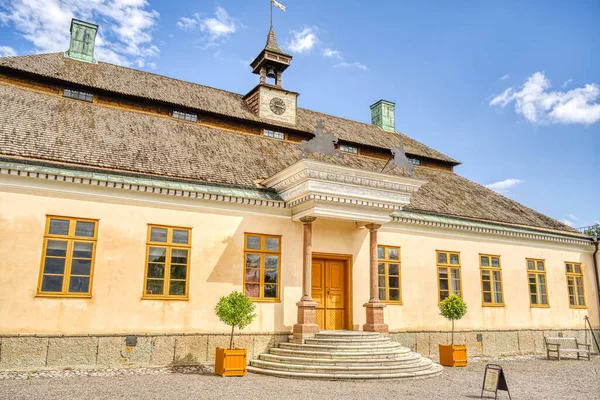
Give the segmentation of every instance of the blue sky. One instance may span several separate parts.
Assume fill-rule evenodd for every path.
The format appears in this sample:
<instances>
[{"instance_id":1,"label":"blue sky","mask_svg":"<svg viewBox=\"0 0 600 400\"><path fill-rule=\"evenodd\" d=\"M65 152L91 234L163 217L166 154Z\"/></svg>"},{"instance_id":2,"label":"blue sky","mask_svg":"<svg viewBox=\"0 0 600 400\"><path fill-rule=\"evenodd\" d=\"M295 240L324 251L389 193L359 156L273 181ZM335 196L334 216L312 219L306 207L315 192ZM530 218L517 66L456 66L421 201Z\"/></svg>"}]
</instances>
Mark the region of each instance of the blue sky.
<instances>
[{"instance_id":1,"label":"blue sky","mask_svg":"<svg viewBox=\"0 0 600 400\"><path fill-rule=\"evenodd\" d=\"M279 0L288 8L286 13L274 8L274 26L280 46L295 56L283 77L284 88L300 92L299 106L369 123L369 105L382 98L396 102L396 129L463 162L456 172L472 180L488 186L530 207L577 227L600 221L600 1L439 1ZM70 21L73 16L100 24L96 55L98 59L240 93L247 93L258 81L247 66L264 45L269 23L269 0L176 1L150 0L0 0L0 55L20 55L67 50Z\"/></svg>"}]
</instances>

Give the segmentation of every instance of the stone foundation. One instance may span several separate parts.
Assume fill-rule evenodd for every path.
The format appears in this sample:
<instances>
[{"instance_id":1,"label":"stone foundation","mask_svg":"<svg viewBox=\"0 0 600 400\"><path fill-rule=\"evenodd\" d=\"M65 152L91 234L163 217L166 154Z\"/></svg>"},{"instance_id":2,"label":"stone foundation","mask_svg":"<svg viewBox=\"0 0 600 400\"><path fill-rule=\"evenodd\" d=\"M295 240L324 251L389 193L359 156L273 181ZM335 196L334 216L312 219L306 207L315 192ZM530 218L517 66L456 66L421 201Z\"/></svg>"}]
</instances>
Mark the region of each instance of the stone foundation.
<instances>
[{"instance_id":1,"label":"stone foundation","mask_svg":"<svg viewBox=\"0 0 600 400\"><path fill-rule=\"evenodd\" d=\"M129 334L137 338L135 346L126 346L126 334L104 335L4 335L0 336L0 370L28 371L41 369L86 368L117 368L122 367L209 364L214 362L216 347L227 347L229 343L229 334ZM466 343L468 356L488 356L545 353L543 336L551 336L576 337L584 343L592 343L590 332L583 330L534 330L488 331L459 331L454 334L455 343L460 344ZM438 358L438 344L447 344L450 340L450 332L430 331L420 332L393 332L389 334L391 339L425 356ZM248 362L282 342L287 342L291 333L249 334L242 333L235 336L234 341L235 347L248 348ZM600 330L595 330L596 337L600 343ZM593 344L593 352L597 350Z\"/></svg>"}]
</instances>

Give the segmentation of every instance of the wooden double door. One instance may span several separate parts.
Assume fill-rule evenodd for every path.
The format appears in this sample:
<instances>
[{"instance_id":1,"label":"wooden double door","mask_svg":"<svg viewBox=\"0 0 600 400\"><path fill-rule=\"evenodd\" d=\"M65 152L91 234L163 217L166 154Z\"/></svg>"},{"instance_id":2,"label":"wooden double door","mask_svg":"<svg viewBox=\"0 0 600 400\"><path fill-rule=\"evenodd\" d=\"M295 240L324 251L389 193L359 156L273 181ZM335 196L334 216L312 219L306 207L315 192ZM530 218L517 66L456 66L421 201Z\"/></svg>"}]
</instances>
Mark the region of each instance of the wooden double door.
<instances>
[{"instance_id":1,"label":"wooden double door","mask_svg":"<svg viewBox=\"0 0 600 400\"><path fill-rule=\"evenodd\" d=\"M347 261L343 260L318 258L313 258L312 263L312 296L314 301L318 303L316 314L317 322L321 330L330 330L347 329L348 325L347 300L348 302L347 285Z\"/></svg>"}]
</instances>

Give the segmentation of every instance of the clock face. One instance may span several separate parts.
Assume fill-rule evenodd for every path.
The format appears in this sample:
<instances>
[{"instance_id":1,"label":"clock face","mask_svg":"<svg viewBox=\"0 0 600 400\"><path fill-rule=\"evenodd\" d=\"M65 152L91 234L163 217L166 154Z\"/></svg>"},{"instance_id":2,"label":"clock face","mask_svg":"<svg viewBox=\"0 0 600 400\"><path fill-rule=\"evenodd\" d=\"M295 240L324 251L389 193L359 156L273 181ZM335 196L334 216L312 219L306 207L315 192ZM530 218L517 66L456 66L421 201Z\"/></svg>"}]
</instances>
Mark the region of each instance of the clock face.
<instances>
[{"instance_id":1,"label":"clock face","mask_svg":"<svg viewBox=\"0 0 600 400\"><path fill-rule=\"evenodd\" d=\"M285 112L286 108L285 102L280 98L276 97L274 97L270 102L270 107L271 111L277 115L281 115Z\"/></svg>"}]
</instances>

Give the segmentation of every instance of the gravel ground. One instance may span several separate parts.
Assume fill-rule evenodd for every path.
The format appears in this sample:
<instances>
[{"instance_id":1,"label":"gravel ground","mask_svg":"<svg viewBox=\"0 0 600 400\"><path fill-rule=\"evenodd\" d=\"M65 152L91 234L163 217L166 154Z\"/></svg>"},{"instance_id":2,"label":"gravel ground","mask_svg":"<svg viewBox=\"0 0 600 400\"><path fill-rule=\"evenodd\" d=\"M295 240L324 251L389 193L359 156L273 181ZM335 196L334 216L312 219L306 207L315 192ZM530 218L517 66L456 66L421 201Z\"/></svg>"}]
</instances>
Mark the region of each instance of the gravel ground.
<instances>
[{"instance_id":1,"label":"gravel ground","mask_svg":"<svg viewBox=\"0 0 600 400\"><path fill-rule=\"evenodd\" d=\"M441 376L428 379L399 381L361 382L307 381L275 378L251 374L244 378L223 378L213 375L210 369L198 367L172 368L145 368L112 370L74 371L46 371L23 373L6 372L0 373L0 400L40 400L107 400L120 399L133 400L236 399L240 398L261 400L328 399L478 399L481 393L483 374L486 363L498 363L504 368L512 399L596 399L600 399L600 357L595 356L591 362L574 360L548 361L540 357L519 357L496 359L473 359L467 368L445 368ZM508 399L506 392L499 392L498 399Z\"/></svg>"}]
</instances>

